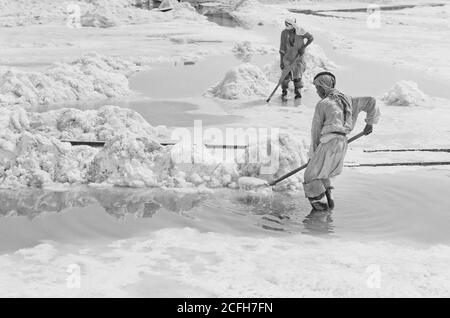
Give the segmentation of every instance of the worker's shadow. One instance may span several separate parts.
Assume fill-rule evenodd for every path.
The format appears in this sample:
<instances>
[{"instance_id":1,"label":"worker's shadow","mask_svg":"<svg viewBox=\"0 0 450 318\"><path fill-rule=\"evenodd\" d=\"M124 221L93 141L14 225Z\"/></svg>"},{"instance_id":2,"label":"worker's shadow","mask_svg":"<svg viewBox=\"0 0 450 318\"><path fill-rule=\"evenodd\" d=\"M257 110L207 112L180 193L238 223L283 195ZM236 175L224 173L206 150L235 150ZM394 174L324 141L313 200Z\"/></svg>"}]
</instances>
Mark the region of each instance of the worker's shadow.
<instances>
[{"instance_id":1,"label":"worker's shadow","mask_svg":"<svg viewBox=\"0 0 450 318\"><path fill-rule=\"evenodd\" d=\"M322 211L312 210L305 218L303 221L304 227L307 233L315 235L319 235L330 234L334 233L334 227L333 222L332 215L331 211Z\"/></svg>"}]
</instances>

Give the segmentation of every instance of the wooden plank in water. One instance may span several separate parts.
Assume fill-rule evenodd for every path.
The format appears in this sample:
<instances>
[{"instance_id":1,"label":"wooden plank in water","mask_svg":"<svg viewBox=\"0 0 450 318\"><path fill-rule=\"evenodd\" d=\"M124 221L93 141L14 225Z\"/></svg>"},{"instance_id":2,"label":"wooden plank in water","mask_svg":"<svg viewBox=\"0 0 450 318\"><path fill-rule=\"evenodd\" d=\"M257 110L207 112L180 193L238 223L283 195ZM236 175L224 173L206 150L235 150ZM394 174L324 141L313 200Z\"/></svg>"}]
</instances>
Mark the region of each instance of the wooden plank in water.
<instances>
[{"instance_id":1,"label":"wooden plank in water","mask_svg":"<svg viewBox=\"0 0 450 318\"><path fill-rule=\"evenodd\" d=\"M105 141L85 141L67 140L61 140L61 142L67 142L71 143L72 146L77 146L84 145L94 147L103 147L105 143Z\"/></svg>"},{"instance_id":2,"label":"wooden plank in water","mask_svg":"<svg viewBox=\"0 0 450 318\"><path fill-rule=\"evenodd\" d=\"M60 140L63 142L67 142L71 143L72 146L77 146L84 145L94 147L102 147L105 145L105 141L88 141L68 140ZM227 149L245 149L249 146L245 145L234 145L214 144L205 144L204 146L208 148ZM178 142L172 141L164 141L159 143L163 146L167 146L174 145Z\"/></svg>"},{"instance_id":3,"label":"wooden plank in water","mask_svg":"<svg viewBox=\"0 0 450 318\"><path fill-rule=\"evenodd\" d=\"M407 162L387 163L376 163L356 164L347 164L344 166L349 167L379 167L400 166L431 166L446 165L450 165L450 161L442 161L438 162Z\"/></svg>"},{"instance_id":4,"label":"wooden plank in water","mask_svg":"<svg viewBox=\"0 0 450 318\"><path fill-rule=\"evenodd\" d=\"M405 149L364 149L364 152L368 153L383 152L449 152L450 154L450 149L440 148L407 148Z\"/></svg>"}]
</instances>

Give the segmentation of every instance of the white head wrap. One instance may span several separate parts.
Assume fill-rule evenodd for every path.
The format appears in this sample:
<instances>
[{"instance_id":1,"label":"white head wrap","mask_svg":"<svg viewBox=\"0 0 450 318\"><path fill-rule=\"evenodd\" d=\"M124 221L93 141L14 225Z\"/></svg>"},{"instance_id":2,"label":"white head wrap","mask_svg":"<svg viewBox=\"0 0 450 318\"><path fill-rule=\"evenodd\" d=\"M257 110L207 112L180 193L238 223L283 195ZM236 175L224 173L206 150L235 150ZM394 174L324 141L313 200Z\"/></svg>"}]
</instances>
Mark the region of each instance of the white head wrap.
<instances>
[{"instance_id":1,"label":"white head wrap","mask_svg":"<svg viewBox=\"0 0 450 318\"><path fill-rule=\"evenodd\" d=\"M352 128L352 109L348 98L343 94L335 88L336 81L334 76L327 74L317 74L313 82L313 84L316 86L322 87L325 93L325 98L329 98L336 101L343 111L343 120L344 118L343 126L351 130Z\"/></svg>"},{"instance_id":2,"label":"white head wrap","mask_svg":"<svg viewBox=\"0 0 450 318\"><path fill-rule=\"evenodd\" d=\"M297 35L302 35L302 36L306 34L306 31L301 27L296 24L296 19L294 18L289 17L285 19L285 23L290 25L294 28Z\"/></svg>"}]
</instances>

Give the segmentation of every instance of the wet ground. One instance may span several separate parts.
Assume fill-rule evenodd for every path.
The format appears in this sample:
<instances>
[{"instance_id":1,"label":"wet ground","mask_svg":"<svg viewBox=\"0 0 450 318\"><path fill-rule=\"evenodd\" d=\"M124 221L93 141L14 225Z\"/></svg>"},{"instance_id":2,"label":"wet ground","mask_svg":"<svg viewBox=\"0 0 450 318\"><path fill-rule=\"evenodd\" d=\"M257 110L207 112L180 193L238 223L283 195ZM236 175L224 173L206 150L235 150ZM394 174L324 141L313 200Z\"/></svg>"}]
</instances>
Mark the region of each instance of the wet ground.
<instances>
[{"instance_id":1,"label":"wet ground","mask_svg":"<svg viewBox=\"0 0 450 318\"><path fill-rule=\"evenodd\" d=\"M378 240L426 245L433 244L450 244L450 234L447 229L450 222L448 190L450 186L450 172L443 170L422 170L392 174L364 174L352 169L346 169L345 173L335 180L335 198L337 205L332 213L312 212L307 201L301 193L274 193L270 195L232 190L218 190L212 194L187 193L156 189L134 189L110 188L103 189L84 187L76 190L56 191L37 189L25 189L17 191L0 190L0 253L32 246L46 240L75 245L135 237L165 228L194 228L202 232L213 232L256 237L290 235L300 233L324 237L335 237L360 241Z\"/></svg>"}]
</instances>

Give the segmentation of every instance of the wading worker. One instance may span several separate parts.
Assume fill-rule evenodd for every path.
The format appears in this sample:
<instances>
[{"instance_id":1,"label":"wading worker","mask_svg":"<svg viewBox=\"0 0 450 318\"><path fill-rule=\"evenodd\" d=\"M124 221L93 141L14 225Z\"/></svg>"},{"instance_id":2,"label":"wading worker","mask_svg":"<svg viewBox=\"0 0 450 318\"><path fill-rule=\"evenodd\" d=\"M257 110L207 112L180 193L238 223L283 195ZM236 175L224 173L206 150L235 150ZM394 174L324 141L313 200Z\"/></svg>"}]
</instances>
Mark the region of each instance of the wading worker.
<instances>
[{"instance_id":1,"label":"wading worker","mask_svg":"<svg viewBox=\"0 0 450 318\"><path fill-rule=\"evenodd\" d=\"M378 122L380 114L375 98L371 97L351 97L343 94L335 88L336 80L334 75L328 72L322 72L315 76L313 84L315 85L317 93L321 99L316 106L311 129L311 137L310 160L304 174L304 191L314 210L322 210L331 209L335 206L331 194L332 187L329 179L342 173L344 159L347 149L347 136L353 129L358 118L358 114L362 111L366 112L366 125L363 132L367 135L373 131L372 125Z\"/></svg>"},{"instance_id":2,"label":"wading worker","mask_svg":"<svg viewBox=\"0 0 450 318\"><path fill-rule=\"evenodd\" d=\"M294 87L295 99L301 98L301 88L303 87L302 80L302 76L305 70L305 64L303 56L306 48L308 46L312 43L313 39L312 35L296 24L296 20L292 18L287 18L285 21L286 28L281 32L280 49L279 51L280 55L280 67L283 71L284 67L288 67L294 63L292 69L282 82L281 86L282 88L282 94L281 99L286 102L287 98L287 92L290 80L294 81Z\"/></svg>"}]
</instances>

